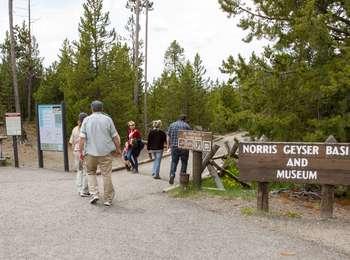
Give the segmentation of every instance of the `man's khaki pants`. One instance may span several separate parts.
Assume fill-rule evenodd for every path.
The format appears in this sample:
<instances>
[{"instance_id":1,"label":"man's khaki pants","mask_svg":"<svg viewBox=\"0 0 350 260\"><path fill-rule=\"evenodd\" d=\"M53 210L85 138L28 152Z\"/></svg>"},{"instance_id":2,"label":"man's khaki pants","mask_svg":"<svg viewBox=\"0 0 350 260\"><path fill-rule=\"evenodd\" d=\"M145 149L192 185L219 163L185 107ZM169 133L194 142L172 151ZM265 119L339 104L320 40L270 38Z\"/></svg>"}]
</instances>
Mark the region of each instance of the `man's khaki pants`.
<instances>
[{"instance_id":1,"label":"man's khaki pants","mask_svg":"<svg viewBox=\"0 0 350 260\"><path fill-rule=\"evenodd\" d=\"M103 197L104 201L112 202L114 195L114 188L112 182L111 174L112 170L112 155L101 156L97 156L87 155L86 158L86 165L87 169L88 179L89 192L93 195L99 196L99 192L96 174L98 164L101 171L101 174L103 177L104 196Z\"/></svg>"}]
</instances>

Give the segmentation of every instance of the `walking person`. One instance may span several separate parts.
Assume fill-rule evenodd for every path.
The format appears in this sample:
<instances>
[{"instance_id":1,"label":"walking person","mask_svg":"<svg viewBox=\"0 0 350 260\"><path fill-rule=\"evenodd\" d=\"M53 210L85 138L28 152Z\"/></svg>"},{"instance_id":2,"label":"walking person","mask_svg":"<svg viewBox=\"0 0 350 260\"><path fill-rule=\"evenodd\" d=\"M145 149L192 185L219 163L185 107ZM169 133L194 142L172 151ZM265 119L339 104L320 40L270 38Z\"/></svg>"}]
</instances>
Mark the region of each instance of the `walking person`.
<instances>
[{"instance_id":1,"label":"walking person","mask_svg":"<svg viewBox=\"0 0 350 260\"><path fill-rule=\"evenodd\" d=\"M89 195L87 175L86 170L86 166L84 160L80 160L80 150L79 146L80 138L80 129L84 118L88 116L86 113L83 112L79 114L77 124L78 125L74 127L71 134L69 142L72 146L74 159L74 165L77 173L76 176L76 185L78 190L78 194L82 197L88 197Z\"/></svg>"},{"instance_id":2,"label":"walking person","mask_svg":"<svg viewBox=\"0 0 350 260\"><path fill-rule=\"evenodd\" d=\"M183 114L179 116L178 120L174 122L169 126L167 134L168 136L168 143L170 147L171 151L171 162L170 173L169 184L174 184L174 181L178 163L180 158L181 160L181 172L179 173L186 173L189 155L189 151L187 150L182 149L178 148L178 131L181 130L191 130L191 128L187 122L186 121L187 117Z\"/></svg>"},{"instance_id":3,"label":"walking person","mask_svg":"<svg viewBox=\"0 0 350 260\"><path fill-rule=\"evenodd\" d=\"M134 121L129 121L128 124L128 132L127 139L128 143L127 154L127 159L130 163L132 168L133 173L138 173L138 157L144 145L141 138L141 134L139 130L136 127L136 125Z\"/></svg>"},{"instance_id":4,"label":"walking person","mask_svg":"<svg viewBox=\"0 0 350 260\"><path fill-rule=\"evenodd\" d=\"M154 120L152 124L153 128L149 133L147 141L147 148L148 152L153 154L154 158L153 166L152 175L154 179L161 179L159 174L160 170L160 167L163 154L164 146L167 142L167 138L165 132L161 130L162 122L161 120Z\"/></svg>"},{"instance_id":5,"label":"walking person","mask_svg":"<svg viewBox=\"0 0 350 260\"><path fill-rule=\"evenodd\" d=\"M85 157L88 176L88 180L89 192L93 195L89 203L94 204L99 200L99 193L96 174L97 166L99 166L103 180L104 193L103 196L105 206L111 206L115 195L115 191L113 186L111 174L112 170L112 160L113 156L120 156L121 152L120 147L120 137L111 118L107 115L103 113L103 103L100 101L93 101L91 104L92 114L84 119L80 132L80 155L81 159ZM85 145L85 151L83 149Z\"/></svg>"}]
</instances>

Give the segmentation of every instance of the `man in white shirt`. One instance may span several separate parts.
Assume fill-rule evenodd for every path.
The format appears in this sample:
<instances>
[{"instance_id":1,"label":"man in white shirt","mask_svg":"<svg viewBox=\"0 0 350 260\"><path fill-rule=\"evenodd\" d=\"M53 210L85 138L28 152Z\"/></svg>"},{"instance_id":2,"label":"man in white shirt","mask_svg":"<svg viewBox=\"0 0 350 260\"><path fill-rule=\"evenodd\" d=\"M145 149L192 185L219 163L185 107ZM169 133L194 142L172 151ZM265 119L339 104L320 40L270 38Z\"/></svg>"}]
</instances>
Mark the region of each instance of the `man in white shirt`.
<instances>
[{"instance_id":1,"label":"man in white shirt","mask_svg":"<svg viewBox=\"0 0 350 260\"><path fill-rule=\"evenodd\" d=\"M89 191L92 196L90 203L95 204L99 199L99 193L96 174L97 166L99 166L103 177L104 193L103 197L105 206L111 206L115 193L111 177L112 167L112 160L113 156L121 156L120 143L120 137L115 127L112 119L107 115L103 113L103 103L100 101L93 101L91 104L92 114L84 119L83 123L80 130L80 155L81 159L85 158L87 167Z\"/></svg>"}]
</instances>

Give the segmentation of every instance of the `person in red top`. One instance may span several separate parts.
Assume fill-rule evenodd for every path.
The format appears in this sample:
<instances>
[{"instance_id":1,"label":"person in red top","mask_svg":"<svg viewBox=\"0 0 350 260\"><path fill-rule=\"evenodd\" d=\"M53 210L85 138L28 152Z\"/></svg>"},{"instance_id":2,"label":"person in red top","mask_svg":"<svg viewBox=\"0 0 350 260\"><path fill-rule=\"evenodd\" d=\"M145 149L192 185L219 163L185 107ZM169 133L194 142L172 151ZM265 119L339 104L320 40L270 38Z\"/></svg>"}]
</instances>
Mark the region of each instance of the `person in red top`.
<instances>
[{"instance_id":1,"label":"person in red top","mask_svg":"<svg viewBox=\"0 0 350 260\"><path fill-rule=\"evenodd\" d=\"M135 122L129 120L128 125L128 134L127 139L128 145L127 152L126 156L128 161L131 163L132 169L134 173L138 173L138 156L143 147L143 144L141 139L141 135L140 131L136 128Z\"/></svg>"}]
</instances>

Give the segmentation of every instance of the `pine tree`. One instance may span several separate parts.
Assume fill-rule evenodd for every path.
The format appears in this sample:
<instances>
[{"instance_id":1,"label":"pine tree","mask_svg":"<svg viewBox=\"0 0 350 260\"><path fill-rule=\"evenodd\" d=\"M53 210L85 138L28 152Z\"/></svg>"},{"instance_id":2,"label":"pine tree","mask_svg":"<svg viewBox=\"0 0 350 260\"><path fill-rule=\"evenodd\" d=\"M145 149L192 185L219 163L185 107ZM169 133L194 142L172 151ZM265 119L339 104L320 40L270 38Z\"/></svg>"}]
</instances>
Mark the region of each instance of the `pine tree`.
<instances>
[{"instance_id":1,"label":"pine tree","mask_svg":"<svg viewBox=\"0 0 350 260\"><path fill-rule=\"evenodd\" d=\"M97 75L100 64L101 59L105 53L109 50L111 45L116 39L116 34L114 29L109 30L106 28L110 25L109 12L103 13L103 0L87 0L83 5L84 10L83 15L80 19L79 29L80 39L78 44L79 53L80 55L88 57L92 63L91 65Z\"/></svg>"},{"instance_id":2,"label":"pine tree","mask_svg":"<svg viewBox=\"0 0 350 260\"><path fill-rule=\"evenodd\" d=\"M168 72L173 73L179 73L181 68L183 65L185 61L184 50L175 39L170 45L168 49L166 50L164 58L165 68Z\"/></svg>"},{"instance_id":3,"label":"pine tree","mask_svg":"<svg viewBox=\"0 0 350 260\"><path fill-rule=\"evenodd\" d=\"M239 26L249 32L245 40L266 38L273 41L270 47L266 47L264 52L260 56L252 55L248 62L240 57L236 59L231 57L222 65L222 71L231 74L231 83L238 87L243 111L239 115L244 117L245 126L250 130L251 134L258 136L264 134L272 139L286 141L290 140L323 141L328 135L333 134L340 140L347 141L350 137L347 130L343 130L349 128L350 105L348 101L349 85L348 77L343 72L348 70L348 65L342 62L348 57L350 33L349 27L350 21L350 6L344 1L307 0L299 1L253 1L253 5L248 6L237 0L218 0L223 10L230 15L240 17Z\"/></svg>"},{"instance_id":4,"label":"pine tree","mask_svg":"<svg viewBox=\"0 0 350 260\"><path fill-rule=\"evenodd\" d=\"M31 42L31 56L28 55L29 43L29 35L27 26L24 22L21 26L16 25L13 30L14 34L15 46L16 46L15 51L17 71L19 102L21 111L24 118L28 117L33 112L34 108L32 102L28 107L28 101L33 98L27 95L33 95L32 91L28 92L28 72L31 71L31 78L32 90L35 91L40 84L43 71L42 59L39 55L38 45L34 36L32 36ZM13 104L15 104L13 96L13 90L11 90L13 83L6 80L12 78L12 74L10 58L10 35L7 33L3 44L0 45L1 57L1 61L3 68L2 72L0 73L0 77L2 82L3 96L2 102L4 107L9 111L14 110Z\"/></svg>"}]
</instances>

